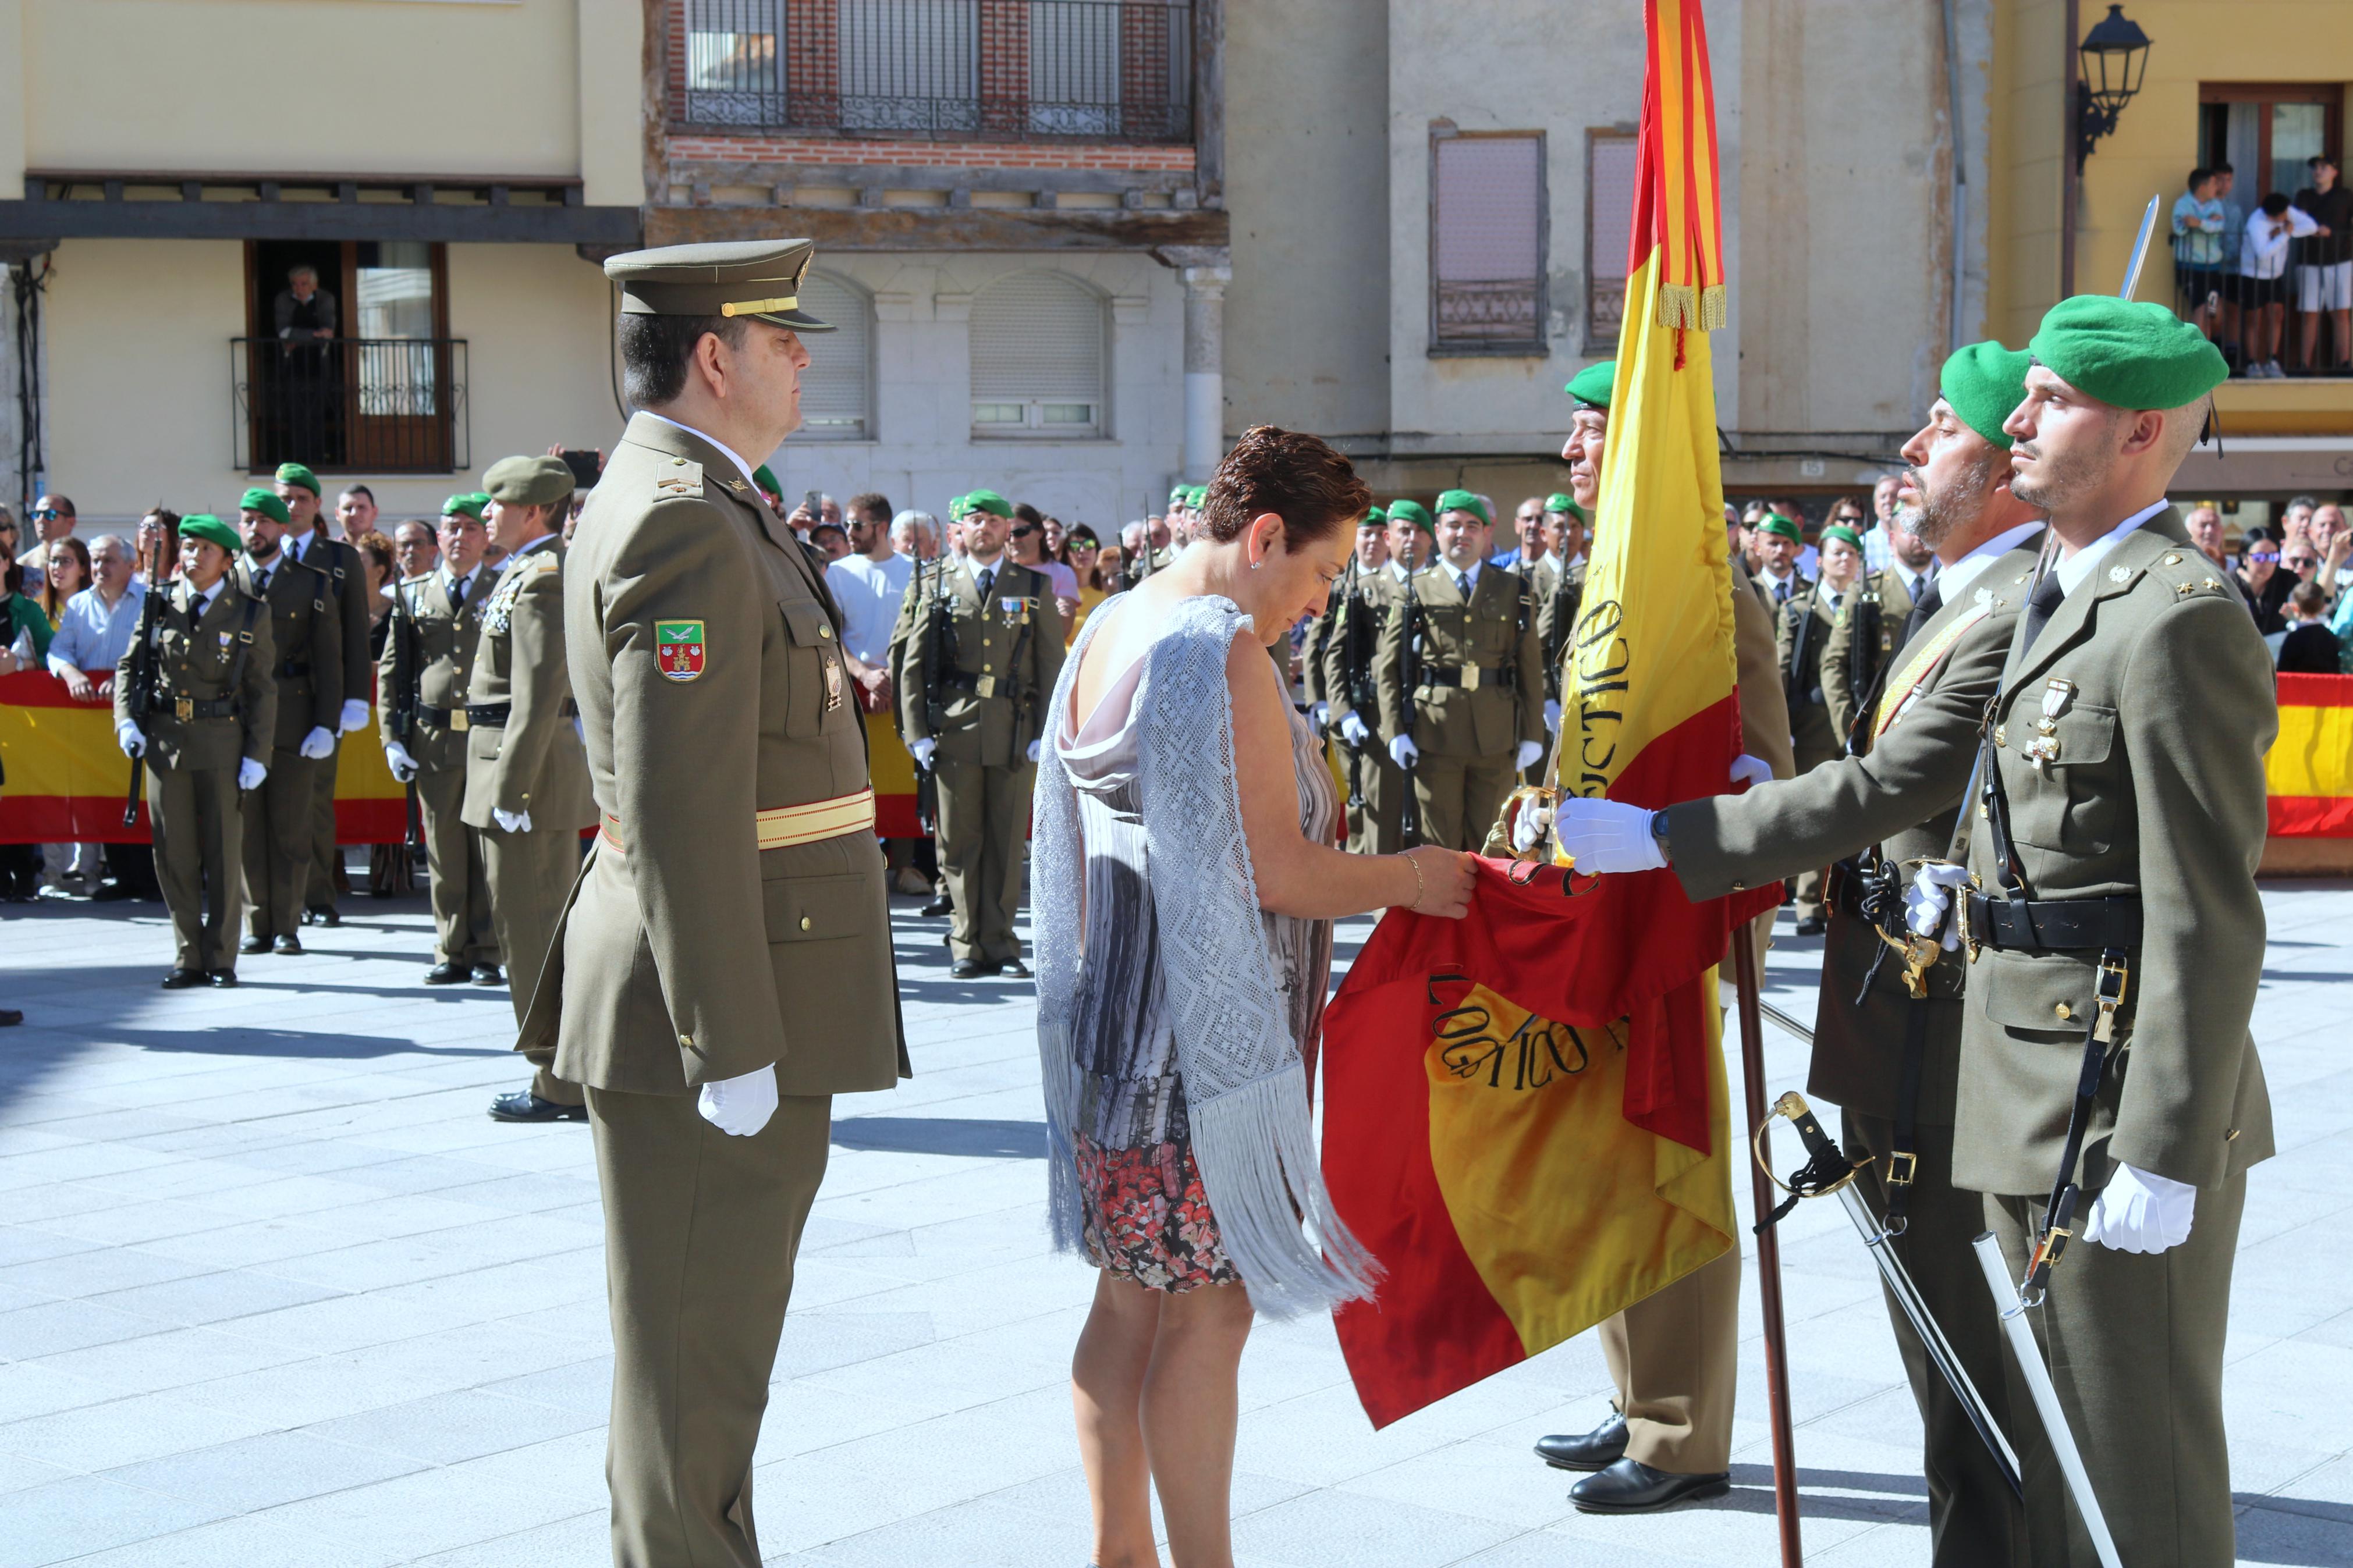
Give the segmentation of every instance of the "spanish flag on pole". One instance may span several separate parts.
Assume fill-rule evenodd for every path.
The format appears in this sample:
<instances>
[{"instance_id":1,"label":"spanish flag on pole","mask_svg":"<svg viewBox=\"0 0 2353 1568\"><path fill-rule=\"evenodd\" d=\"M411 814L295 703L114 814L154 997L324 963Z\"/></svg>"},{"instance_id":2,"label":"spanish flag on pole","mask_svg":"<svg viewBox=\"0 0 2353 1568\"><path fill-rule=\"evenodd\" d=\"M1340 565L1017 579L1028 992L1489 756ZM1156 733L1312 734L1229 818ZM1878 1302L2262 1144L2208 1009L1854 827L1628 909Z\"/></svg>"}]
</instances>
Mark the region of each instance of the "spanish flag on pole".
<instances>
[{"instance_id":1,"label":"spanish flag on pole","mask_svg":"<svg viewBox=\"0 0 2353 1568\"><path fill-rule=\"evenodd\" d=\"M1325 1016L1324 1166L1336 1209L1387 1270L1377 1296L1338 1311L1338 1331L1362 1404L1378 1426L1578 1333L1733 1247L1732 1140L1715 970L1735 923L1772 906L1772 893L1694 905L1668 870L1600 879L1489 861L1468 917L1454 922L1390 911L1352 968ZM1644 0L1650 47L1627 300L1595 533L1556 762L1559 789L1655 807L1725 790L1741 737L1707 335L1725 320L1710 70L1698 0Z\"/></svg>"}]
</instances>

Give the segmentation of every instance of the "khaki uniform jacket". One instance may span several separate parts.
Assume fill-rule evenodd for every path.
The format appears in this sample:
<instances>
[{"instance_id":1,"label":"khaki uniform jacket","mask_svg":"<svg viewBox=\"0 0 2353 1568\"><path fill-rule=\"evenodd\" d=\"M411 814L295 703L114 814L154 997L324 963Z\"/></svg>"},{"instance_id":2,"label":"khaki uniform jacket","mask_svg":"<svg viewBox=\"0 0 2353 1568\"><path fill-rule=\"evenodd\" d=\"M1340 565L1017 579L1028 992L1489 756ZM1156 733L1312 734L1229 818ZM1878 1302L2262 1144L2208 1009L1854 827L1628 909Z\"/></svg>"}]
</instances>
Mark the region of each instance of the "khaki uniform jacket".
<instances>
[{"instance_id":1,"label":"khaki uniform jacket","mask_svg":"<svg viewBox=\"0 0 2353 1568\"><path fill-rule=\"evenodd\" d=\"M1329 700L1325 688L1324 659L1342 596L1356 568L1353 561L1334 582L1322 612L1312 621L1301 650L1301 700L1308 705Z\"/></svg>"},{"instance_id":2,"label":"khaki uniform jacket","mask_svg":"<svg viewBox=\"0 0 2353 1568\"><path fill-rule=\"evenodd\" d=\"M564 577L567 640L597 808L606 822L574 892L521 1036L523 1047L557 1043L556 1073L590 1088L671 1096L774 1064L785 1096L887 1089L905 1072L881 856L870 831L761 849L757 813L852 795L870 786L863 721L842 659L839 628L818 575L788 529L739 478L733 459L706 439L641 415L630 421L584 512Z\"/></svg>"},{"instance_id":3,"label":"khaki uniform jacket","mask_svg":"<svg viewBox=\"0 0 2353 1568\"><path fill-rule=\"evenodd\" d=\"M1324 699L1329 705L1329 726L1336 736L1343 717L1357 711L1366 727L1383 742L1387 740L1375 686L1380 644L1388 623L1404 601L1406 589L1390 567L1386 565L1371 573L1354 572L1335 581L1334 601L1318 625L1330 627L1322 647L1319 678ZM1360 711L1352 690L1350 675L1356 677L1356 689L1373 693L1375 700ZM1366 668L1354 671L1348 668L1352 648Z\"/></svg>"},{"instance_id":4,"label":"khaki uniform jacket","mask_svg":"<svg viewBox=\"0 0 2353 1568\"><path fill-rule=\"evenodd\" d=\"M1840 738L1832 725L1823 689L1820 664L1824 646L1836 625L1837 613L1831 609L1822 584L1816 580L1793 595L1778 615L1777 627L1777 654L1783 674L1785 696L1791 718L1793 749L1799 759L1820 759L1839 749Z\"/></svg>"},{"instance_id":5,"label":"khaki uniform jacket","mask_svg":"<svg viewBox=\"0 0 2353 1568\"><path fill-rule=\"evenodd\" d=\"M1564 571L1556 570L1550 587L1541 598L1537 617L1537 628L1546 664L1546 697L1560 701L1565 668L1572 658L1574 630L1587 578L1589 558L1582 557Z\"/></svg>"},{"instance_id":6,"label":"khaki uniform jacket","mask_svg":"<svg viewBox=\"0 0 2353 1568\"><path fill-rule=\"evenodd\" d=\"M467 702L484 613L499 577L496 568L478 563L462 610L452 605L441 569L402 582L378 668L380 741L388 745L399 740L394 725L406 682L415 678L419 707L439 710L450 716L439 721L420 710L403 745L425 773L467 767L467 731L459 716ZM413 626L414 673L404 667L402 619Z\"/></svg>"},{"instance_id":7,"label":"khaki uniform jacket","mask_svg":"<svg viewBox=\"0 0 2353 1568\"><path fill-rule=\"evenodd\" d=\"M1778 657L1772 614L1757 593L1742 563L1736 557L1729 562L1734 612L1736 668L1745 752L1767 763L1777 779L1791 777L1795 771L1788 715Z\"/></svg>"},{"instance_id":8,"label":"khaki uniform jacket","mask_svg":"<svg viewBox=\"0 0 2353 1568\"><path fill-rule=\"evenodd\" d=\"M575 830L594 825L597 817L579 733L574 722L563 582L565 549L553 535L507 560L484 605L467 700L473 705L511 704L506 725L469 725L465 748L468 772L462 821L479 829L494 826L493 809L531 816L533 831Z\"/></svg>"},{"instance_id":9,"label":"khaki uniform jacket","mask_svg":"<svg viewBox=\"0 0 2353 1568\"><path fill-rule=\"evenodd\" d=\"M368 646L372 618L364 562L356 546L319 534L303 544L301 560L328 578L340 613L342 688L336 694L338 718L343 700L372 701L374 665Z\"/></svg>"},{"instance_id":10,"label":"khaki uniform jacket","mask_svg":"<svg viewBox=\"0 0 2353 1568\"><path fill-rule=\"evenodd\" d=\"M2039 539L1989 563L1959 603L1945 605L1924 628L1914 651L1925 652L1964 615L1978 617L1924 673L1915 700L1868 753L1839 757L1786 783L1668 807L1667 846L1676 877L1693 900L1720 897L1845 858L1874 842L1907 879L1918 859L1944 858L1974 758L1981 716L1993 692L2031 581ZM1891 952L1860 1008L1853 1004L1882 942L1868 923L1842 906L1832 912L1808 1090L1845 1109L1892 1121L1896 1118L1907 1008L1900 957ZM1951 1125L1959 1060L1962 991L1968 967L1956 953L1943 955L1928 972L1930 1016L1916 1116L1925 1124Z\"/></svg>"},{"instance_id":11,"label":"khaki uniform jacket","mask_svg":"<svg viewBox=\"0 0 2353 1568\"><path fill-rule=\"evenodd\" d=\"M1029 744L1039 737L1064 658L1063 629L1049 577L1000 556L987 605L983 605L969 562L951 562L944 573L933 563L909 585L892 637L892 674L904 738L937 738L940 759L999 767L1027 766ZM943 592L949 608L951 647L937 647L931 605ZM936 668L938 709L931 711L928 673Z\"/></svg>"},{"instance_id":12,"label":"khaki uniform jacket","mask_svg":"<svg viewBox=\"0 0 2353 1568\"><path fill-rule=\"evenodd\" d=\"M1480 668L1478 687L1407 686L1408 642L1415 619L1409 601L1390 616L1384 629L1377 668L1384 736L1410 733L1419 751L1444 756L1491 757L1511 753L1518 742L1545 740L1543 662L1531 594L1525 581L1511 569L1482 565L1466 605L1450 568L1439 565L1415 574L1408 600L1418 595L1421 608L1421 670Z\"/></svg>"},{"instance_id":13,"label":"khaki uniform jacket","mask_svg":"<svg viewBox=\"0 0 2353 1568\"><path fill-rule=\"evenodd\" d=\"M1902 573L1893 566L1862 576L1841 605L1836 625L1822 647L1820 677L1832 728L1842 744L1852 737L1858 710L1897 653L1915 603ZM1857 747L1867 749L1868 736L1854 741Z\"/></svg>"},{"instance_id":14,"label":"khaki uniform jacket","mask_svg":"<svg viewBox=\"0 0 2353 1568\"><path fill-rule=\"evenodd\" d=\"M277 725L276 660L271 613L245 592L231 572L200 620L190 621L191 591L185 580L172 584L155 605L150 633L158 654L154 703L142 723L153 763L172 770L234 770L242 759L269 763ZM138 650L135 641L119 662L113 689L116 725L131 721L132 675ZM216 700L235 695L239 704L235 717L181 720L174 713L175 700ZM234 693L229 686L239 637L248 629L247 605L255 608L249 623L251 641Z\"/></svg>"},{"instance_id":15,"label":"khaki uniform jacket","mask_svg":"<svg viewBox=\"0 0 2353 1568\"><path fill-rule=\"evenodd\" d=\"M275 748L294 751L311 729L323 727L332 734L338 732L346 682L343 667L344 646L341 607L327 574L290 559L282 549L269 568L269 584L262 596L269 607L275 659L271 668L277 689ZM241 593L252 595L255 570L249 556L240 554L229 575Z\"/></svg>"},{"instance_id":16,"label":"khaki uniform jacket","mask_svg":"<svg viewBox=\"0 0 2353 1568\"><path fill-rule=\"evenodd\" d=\"M2083 1163L2086 1190L2104 1186L2114 1161L2207 1189L2274 1152L2268 1095L2249 1027L2264 952L2265 921L2253 877L2268 828L2263 758L2278 729L2269 652L2230 581L2190 544L2178 511L2170 508L2120 539L2056 609L2032 648L2007 677L1996 716L1994 753L2029 895L2044 900L2125 895L2142 900L2143 942L2126 954L2131 968L2112 1061L2093 1111ZM1956 1131L1955 1184L1994 1194L2042 1194L2052 1186L2094 1001L2096 952L1979 952L1968 975ZM1991 832L1977 823L1968 865L1982 887L1998 886ZM2055 753L2039 770L2029 756L2047 716Z\"/></svg>"}]
</instances>

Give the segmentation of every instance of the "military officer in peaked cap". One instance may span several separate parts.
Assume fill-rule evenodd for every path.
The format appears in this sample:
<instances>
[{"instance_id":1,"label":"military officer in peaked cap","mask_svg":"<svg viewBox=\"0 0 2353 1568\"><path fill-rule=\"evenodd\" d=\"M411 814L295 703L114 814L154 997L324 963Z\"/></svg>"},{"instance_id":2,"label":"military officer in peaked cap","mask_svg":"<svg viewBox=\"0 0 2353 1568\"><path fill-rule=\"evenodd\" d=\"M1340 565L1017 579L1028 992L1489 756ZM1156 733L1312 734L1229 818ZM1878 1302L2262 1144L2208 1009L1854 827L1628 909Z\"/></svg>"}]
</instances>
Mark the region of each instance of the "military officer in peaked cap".
<instances>
[{"instance_id":1,"label":"military officer in peaked cap","mask_svg":"<svg viewBox=\"0 0 2353 1568\"><path fill-rule=\"evenodd\" d=\"M860 718L829 596L789 530L754 490L753 464L797 427L806 335L830 330L797 300L813 246L790 240L667 247L614 257L606 267L624 293L618 341L633 416L588 504L565 586L569 646L600 826L526 1021L524 1044L555 1043L557 1071L586 1088L606 1215L616 1363L607 1470L617 1568L758 1568L751 1472L801 1232L825 1166L833 1094L891 1088L904 1070L884 879Z\"/></svg>"},{"instance_id":2,"label":"military officer in peaked cap","mask_svg":"<svg viewBox=\"0 0 2353 1568\"><path fill-rule=\"evenodd\" d=\"M436 963L423 977L427 985L499 983L501 957L480 831L466 825L462 815L467 779L468 698L485 612L498 574L481 563L487 542L481 499L466 492L445 500L439 524L440 560L431 571L399 584L379 668L380 735L396 782L415 784L430 870L430 894L436 930Z\"/></svg>"},{"instance_id":3,"label":"military officer in peaked cap","mask_svg":"<svg viewBox=\"0 0 2353 1568\"><path fill-rule=\"evenodd\" d=\"M563 531L575 479L560 458L517 456L496 462L484 474L490 538L508 552L485 604L466 695L466 779L460 817L479 836L493 920L517 1020L521 1025L580 863L579 833L596 820L566 658ZM586 1120L581 1089L554 1071L553 1043L518 1042L534 1070L531 1086L495 1097L490 1113L501 1121Z\"/></svg>"},{"instance_id":4,"label":"military officer in peaked cap","mask_svg":"<svg viewBox=\"0 0 2353 1568\"><path fill-rule=\"evenodd\" d=\"M236 985L236 929L242 902L243 796L264 784L272 754L277 715L271 616L262 600L246 592L229 569L243 546L237 531L211 514L194 514L179 523L181 577L167 587L151 584L144 592L160 596L142 621L153 662L153 690L136 691L142 648L125 650L113 687L117 739L127 754L147 758L147 790L158 877L175 937L175 961L162 984L168 989ZM142 696L149 700L143 718L135 710Z\"/></svg>"}]
</instances>

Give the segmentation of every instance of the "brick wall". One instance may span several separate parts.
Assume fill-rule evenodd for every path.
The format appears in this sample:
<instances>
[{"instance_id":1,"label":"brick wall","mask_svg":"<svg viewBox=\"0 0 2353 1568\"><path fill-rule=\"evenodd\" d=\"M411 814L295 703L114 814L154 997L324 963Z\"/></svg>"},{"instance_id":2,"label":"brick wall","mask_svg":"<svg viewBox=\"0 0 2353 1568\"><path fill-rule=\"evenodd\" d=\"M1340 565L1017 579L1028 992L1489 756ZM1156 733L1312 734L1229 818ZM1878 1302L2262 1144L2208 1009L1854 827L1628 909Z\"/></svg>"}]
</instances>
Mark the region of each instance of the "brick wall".
<instances>
[{"instance_id":1,"label":"brick wall","mask_svg":"<svg viewBox=\"0 0 2353 1568\"><path fill-rule=\"evenodd\" d=\"M839 12L836 0L786 0L786 66L787 112L795 126L828 127L838 123L840 110L839 79Z\"/></svg>"},{"instance_id":2,"label":"brick wall","mask_svg":"<svg viewBox=\"0 0 2353 1568\"><path fill-rule=\"evenodd\" d=\"M673 132L667 139L668 154L674 161L901 167L1138 171L1189 171L1195 167L1195 150L1189 146L1090 145L1078 143L879 140L757 134L715 134L699 131L691 134Z\"/></svg>"}]
</instances>

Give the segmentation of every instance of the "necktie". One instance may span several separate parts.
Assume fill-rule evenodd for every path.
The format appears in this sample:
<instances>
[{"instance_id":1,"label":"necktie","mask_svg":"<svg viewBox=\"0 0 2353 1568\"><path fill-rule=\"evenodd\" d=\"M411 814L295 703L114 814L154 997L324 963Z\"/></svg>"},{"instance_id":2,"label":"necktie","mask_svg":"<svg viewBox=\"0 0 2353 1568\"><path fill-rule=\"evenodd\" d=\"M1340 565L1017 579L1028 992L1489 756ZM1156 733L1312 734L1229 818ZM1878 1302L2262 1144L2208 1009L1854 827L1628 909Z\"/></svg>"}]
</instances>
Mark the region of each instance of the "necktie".
<instances>
[{"instance_id":1,"label":"necktie","mask_svg":"<svg viewBox=\"0 0 2353 1568\"><path fill-rule=\"evenodd\" d=\"M1903 640L1907 643L1940 610L1942 604L1940 583L1931 579L1917 596L1903 630Z\"/></svg>"},{"instance_id":2,"label":"necktie","mask_svg":"<svg viewBox=\"0 0 2353 1568\"><path fill-rule=\"evenodd\" d=\"M460 613L464 608L471 579L471 574L455 580L450 594L453 608Z\"/></svg>"},{"instance_id":3,"label":"necktie","mask_svg":"<svg viewBox=\"0 0 2353 1568\"><path fill-rule=\"evenodd\" d=\"M1794 579L1785 579L1777 582L1774 588L1774 598L1777 605L1786 605L1792 594Z\"/></svg>"},{"instance_id":4,"label":"necktie","mask_svg":"<svg viewBox=\"0 0 2353 1568\"><path fill-rule=\"evenodd\" d=\"M984 607L992 591L997 574L995 566L983 568L977 581L978 596L984 601Z\"/></svg>"},{"instance_id":5,"label":"necktie","mask_svg":"<svg viewBox=\"0 0 2353 1568\"><path fill-rule=\"evenodd\" d=\"M2045 574L2031 594L2026 614L2023 648L2030 653L2042 629L2067 595L2055 567Z\"/></svg>"},{"instance_id":6,"label":"necktie","mask_svg":"<svg viewBox=\"0 0 2353 1568\"><path fill-rule=\"evenodd\" d=\"M1454 574L1459 591L1467 603L1471 596L1472 589L1471 584L1472 581L1468 573L1458 571Z\"/></svg>"},{"instance_id":7,"label":"necktie","mask_svg":"<svg viewBox=\"0 0 2353 1568\"><path fill-rule=\"evenodd\" d=\"M272 569L264 568L256 570L254 576L254 590L256 596L266 596L269 580L272 574Z\"/></svg>"}]
</instances>

